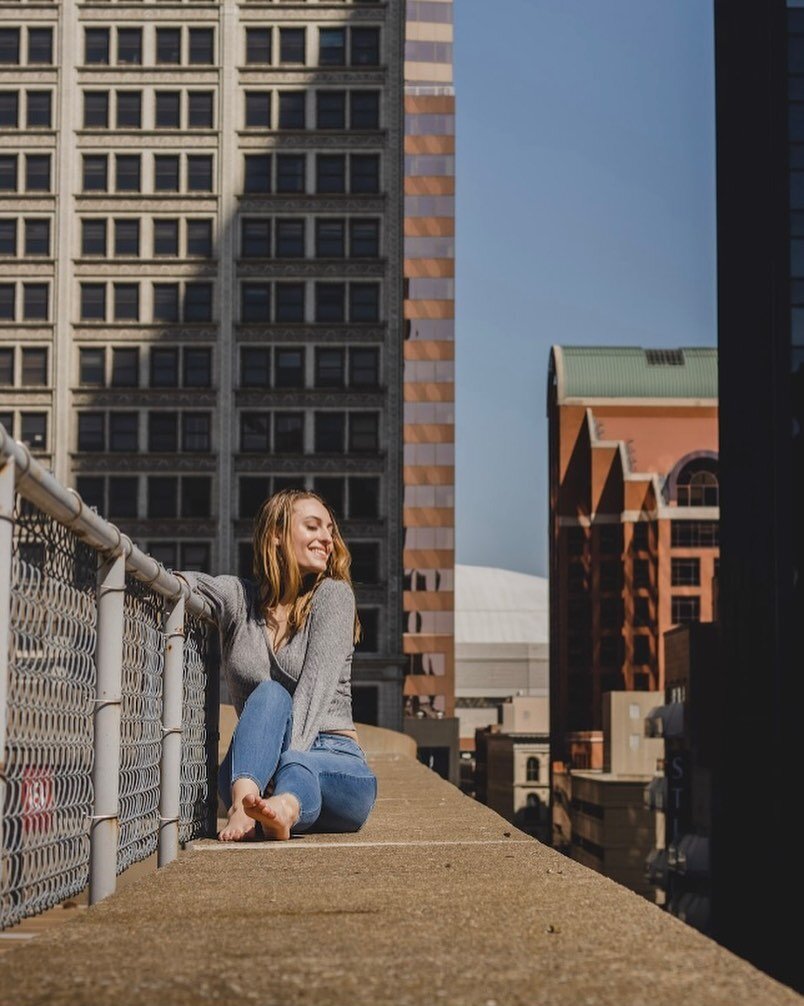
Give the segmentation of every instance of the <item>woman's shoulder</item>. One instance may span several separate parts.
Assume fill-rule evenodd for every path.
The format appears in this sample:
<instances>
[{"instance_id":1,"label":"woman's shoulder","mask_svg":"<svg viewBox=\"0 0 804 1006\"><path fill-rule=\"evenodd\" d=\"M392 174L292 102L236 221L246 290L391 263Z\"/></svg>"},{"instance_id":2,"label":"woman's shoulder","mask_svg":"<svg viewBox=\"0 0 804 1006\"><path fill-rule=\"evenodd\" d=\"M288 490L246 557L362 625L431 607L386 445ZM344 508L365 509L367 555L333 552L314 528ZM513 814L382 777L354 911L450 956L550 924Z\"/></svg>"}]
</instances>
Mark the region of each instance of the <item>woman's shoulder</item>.
<instances>
[{"instance_id":1,"label":"woman's shoulder","mask_svg":"<svg viewBox=\"0 0 804 1006\"><path fill-rule=\"evenodd\" d=\"M326 577L317 585L313 598L313 607L318 608L354 608L355 604L354 591L348 582L330 577Z\"/></svg>"}]
</instances>

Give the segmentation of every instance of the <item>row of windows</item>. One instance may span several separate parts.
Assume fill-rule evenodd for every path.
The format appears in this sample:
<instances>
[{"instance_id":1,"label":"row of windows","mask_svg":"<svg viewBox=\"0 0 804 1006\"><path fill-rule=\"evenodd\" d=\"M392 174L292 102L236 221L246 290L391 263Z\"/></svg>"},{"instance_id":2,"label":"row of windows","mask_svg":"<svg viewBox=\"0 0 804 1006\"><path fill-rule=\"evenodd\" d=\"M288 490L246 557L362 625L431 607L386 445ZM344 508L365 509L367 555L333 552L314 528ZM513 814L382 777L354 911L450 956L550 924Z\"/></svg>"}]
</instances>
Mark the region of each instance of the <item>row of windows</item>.
<instances>
[{"instance_id":1,"label":"row of windows","mask_svg":"<svg viewBox=\"0 0 804 1006\"><path fill-rule=\"evenodd\" d=\"M15 154L0 154L0 192L16 192L21 190L30 193L51 192L51 154L34 154L30 153L21 155ZM20 179L20 160L22 164L22 179Z\"/></svg>"},{"instance_id":2,"label":"row of windows","mask_svg":"<svg viewBox=\"0 0 804 1006\"><path fill-rule=\"evenodd\" d=\"M13 439L19 440L33 451L47 451L48 416L46 412L28 411L21 411L17 412L6 410L0 412L0 423Z\"/></svg>"},{"instance_id":3,"label":"row of windows","mask_svg":"<svg viewBox=\"0 0 804 1006\"><path fill-rule=\"evenodd\" d=\"M0 386L11 387L15 386L32 387L48 386L48 349L39 347L0 347Z\"/></svg>"},{"instance_id":4,"label":"row of windows","mask_svg":"<svg viewBox=\"0 0 804 1006\"><path fill-rule=\"evenodd\" d=\"M206 154L194 154L183 157L177 154L156 154L150 163L151 173L147 181L143 181L142 159L140 154L115 154L114 159L114 190L118 193L139 193L144 190L162 193L195 192L211 192L213 188L213 156ZM83 155L82 170L82 188L85 193L110 191L109 157L105 154Z\"/></svg>"},{"instance_id":5,"label":"row of windows","mask_svg":"<svg viewBox=\"0 0 804 1006\"><path fill-rule=\"evenodd\" d=\"M142 373L140 347L88 347L79 349L79 386L84 387L139 387L146 383L152 388L209 388L212 383L211 348L151 346L147 359L147 376Z\"/></svg>"},{"instance_id":6,"label":"row of windows","mask_svg":"<svg viewBox=\"0 0 804 1006\"><path fill-rule=\"evenodd\" d=\"M28 65L53 65L53 29L49 27L37 27L29 26L23 31L20 27L10 28L0 28L0 65L18 65L24 63Z\"/></svg>"},{"instance_id":7,"label":"row of windows","mask_svg":"<svg viewBox=\"0 0 804 1006\"><path fill-rule=\"evenodd\" d=\"M247 65L265 65L376 66L380 64L380 28L374 27L318 27L316 51L308 51L308 35L306 27L247 27L245 31L243 56ZM118 65L213 65L215 60L215 28L190 27L183 31L181 27L159 25L154 30L153 40L139 27L118 27L115 33L108 27L84 27L84 65L109 65L114 61ZM10 34L2 50L8 62L18 62L12 57L19 54L19 39Z\"/></svg>"},{"instance_id":8,"label":"row of windows","mask_svg":"<svg viewBox=\"0 0 804 1006\"><path fill-rule=\"evenodd\" d=\"M717 547L719 540L719 529L716 521L672 521L671 526L671 547ZM620 554L623 550L623 528L621 524L596 525L598 551L603 554L612 553ZM587 542L590 540L591 529L583 526L566 527L566 537L568 556L577 558L584 555ZM642 521L633 524L632 548L637 551L646 551L651 549L655 534L655 525ZM694 505L705 505L702 496Z\"/></svg>"},{"instance_id":9,"label":"row of windows","mask_svg":"<svg viewBox=\"0 0 804 1006\"><path fill-rule=\"evenodd\" d=\"M213 219L192 218L181 220L177 218L154 218L151 223L150 246L151 258L166 257L179 258L194 257L211 258L213 254ZM107 257L110 253L116 257L141 257L141 221L137 218L81 218L81 256L86 257Z\"/></svg>"},{"instance_id":10,"label":"row of windows","mask_svg":"<svg viewBox=\"0 0 804 1006\"><path fill-rule=\"evenodd\" d=\"M22 242L18 240L19 223L16 217L0 218L0 255L9 256L16 256L19 249L26 256L50 256L50 237L51 231L50 218L25 218L21 220L22 226Z\"/></svg>"},{"instance_id":11,"label":"row of windows","mask_svg":"<svg viewBox=\"0 0 804 1006\"><path fill-rule=\"evenodd\" d=\"M78 449L84 451L112 451L135 452L139 450L142 424L147 428L146 443L149 452L170 453L179 451L193 453L209 453L212 448L211 430L212 416L210 412L141 411L137 412L114 412L106 413L80 413L78 428Z\"/></svg>"},{"instance_id":12,"label":"row of windows","mask_svg":"<svg viewBox=\"0 0 804 1006\"><path fill-rule=\"evenodd\" d=\"M107 480L97 476L77 476L76 489L86 505L97 507L98 511L113 519L124 517L171 518L208 518L214 516L212 505L212 478L208 476L149 476L145 478L145 493L144 506L140 505L139 490L140 479L136 476L110 476Z\"/></svg>"},{"instance_id":13,"label":"row of windows","mask_svg":"<svg viewBox=\"0 0 804 1006\"><path fill-rule=\"evenodd\" d=\"M52 128L52 92L48 90L27 90L23 92L11 91L0 91L0 129L16 129L22 126L27 129Z\"/></svg>"},{"instance_id":14,"label":"row of windows","mask_svg":"<svg viewBox=\"0 0 804 1006\"><path fill-rule=\"evenodd\" d=\"M301 388L308 386L319 388L343 388L347 386L354 388L375 388L379 386L379 349L374 347L351 347L347 350L342 347L315 347L312 374L307 372L305 347L242 347L240 351L240 388Z\"/></svg>"},{"instance_id":15,"label":"row of windows","mask_svg":"<svg viewBox=\"0 0 804 1006\"><path fill-rule=\"evenodd\" d=\"M278 258L306 258L311 245L316 258L377 258L380 253L380 220L376 218L354 217L348 218L320 217L312 219L297 218L243 217L240 224L241 244L241 257L246 258L264 258L274 256Z\"/></svg>"}]
</instances>

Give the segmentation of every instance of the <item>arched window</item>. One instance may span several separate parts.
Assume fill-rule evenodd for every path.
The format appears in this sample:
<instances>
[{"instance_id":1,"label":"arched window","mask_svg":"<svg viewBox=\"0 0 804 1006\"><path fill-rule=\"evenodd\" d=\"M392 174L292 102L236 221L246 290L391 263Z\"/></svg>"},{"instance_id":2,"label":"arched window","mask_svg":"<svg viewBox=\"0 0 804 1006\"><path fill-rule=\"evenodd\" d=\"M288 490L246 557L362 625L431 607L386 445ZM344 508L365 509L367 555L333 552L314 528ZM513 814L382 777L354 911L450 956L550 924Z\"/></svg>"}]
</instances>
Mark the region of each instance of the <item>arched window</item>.
<instances>
[{"instance_id":1,"label":"arched window","mask_svg":"<svg viewBox=\"0 0 804 1006\"><path fill-rule=\"evenodd\" d=\"M540 777L540 761L538 757L532 757L527 758L526 769L526 780L529 782L538 782Z\"/></svg>"},{"instance_id":2,"label":"arched window","mask_svg":"<svg viewBox=\"0 0 804 1006\"><path fill-rule=\"evenodd\" d=\"M719 486L717 474L717 463L712 458L700 458L690 461L679 474L676 483L677 506L700 506L715 507L719 505Z\"/></svg>"}]
</instances>

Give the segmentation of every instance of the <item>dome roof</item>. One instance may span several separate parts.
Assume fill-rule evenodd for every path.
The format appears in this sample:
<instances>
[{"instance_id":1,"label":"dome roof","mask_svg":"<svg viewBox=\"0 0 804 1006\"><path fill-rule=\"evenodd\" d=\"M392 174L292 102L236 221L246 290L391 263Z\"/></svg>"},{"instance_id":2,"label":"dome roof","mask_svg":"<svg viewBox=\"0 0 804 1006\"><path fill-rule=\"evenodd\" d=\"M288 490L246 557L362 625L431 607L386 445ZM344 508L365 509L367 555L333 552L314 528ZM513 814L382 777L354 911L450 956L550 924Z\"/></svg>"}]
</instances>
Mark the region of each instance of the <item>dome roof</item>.
<instances>
[{"instance_id":1,"label":"dome roof","mask_svg":"<svg viewBox=\"0 0 804 1006\"><path fill-rule=\"evenodd\" d=\"M549 603L547 578L499 568L455 564L455 643L513 643L542 644L547 642L549 637Z\"/></svg>"}]
</instances>

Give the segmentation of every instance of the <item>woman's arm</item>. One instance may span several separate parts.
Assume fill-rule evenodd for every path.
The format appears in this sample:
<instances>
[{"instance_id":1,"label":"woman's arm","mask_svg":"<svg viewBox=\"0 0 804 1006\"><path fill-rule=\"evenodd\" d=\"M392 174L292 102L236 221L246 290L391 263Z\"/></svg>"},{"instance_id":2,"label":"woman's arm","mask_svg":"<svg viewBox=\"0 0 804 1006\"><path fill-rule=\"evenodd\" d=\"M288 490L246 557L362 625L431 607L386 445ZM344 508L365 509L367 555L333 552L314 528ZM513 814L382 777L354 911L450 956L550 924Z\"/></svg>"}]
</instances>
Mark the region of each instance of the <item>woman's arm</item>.
<instances>
[{"instance_id":1,"label":"woman's arm","mask_svg":"<svg viewBox=\"0 0 804 1006\"><path fill-rule=\"evenodd\" d=\"M355 598L351 587L343 581L326 579L317 588L311 612L308 644L300 677L293 696L293 725L291 748L295 750L309 750L319 731L322 719L332 700L344 665L351 657L354 647Z\"/></svg>"},{"instance_id":2,"label":"woman's arm","mask_svg":"<svg viewBox=\"0 0 804 1006\"><path fill-rule=\"evenodd\" d=\"M185 581L192 592L202 596L209 604L215 621L221 629L245 610L245 600L243 586L238 577L227 575L216 576L194 571L175 571L174 575Z\"/></svg>"}]
</instances>

